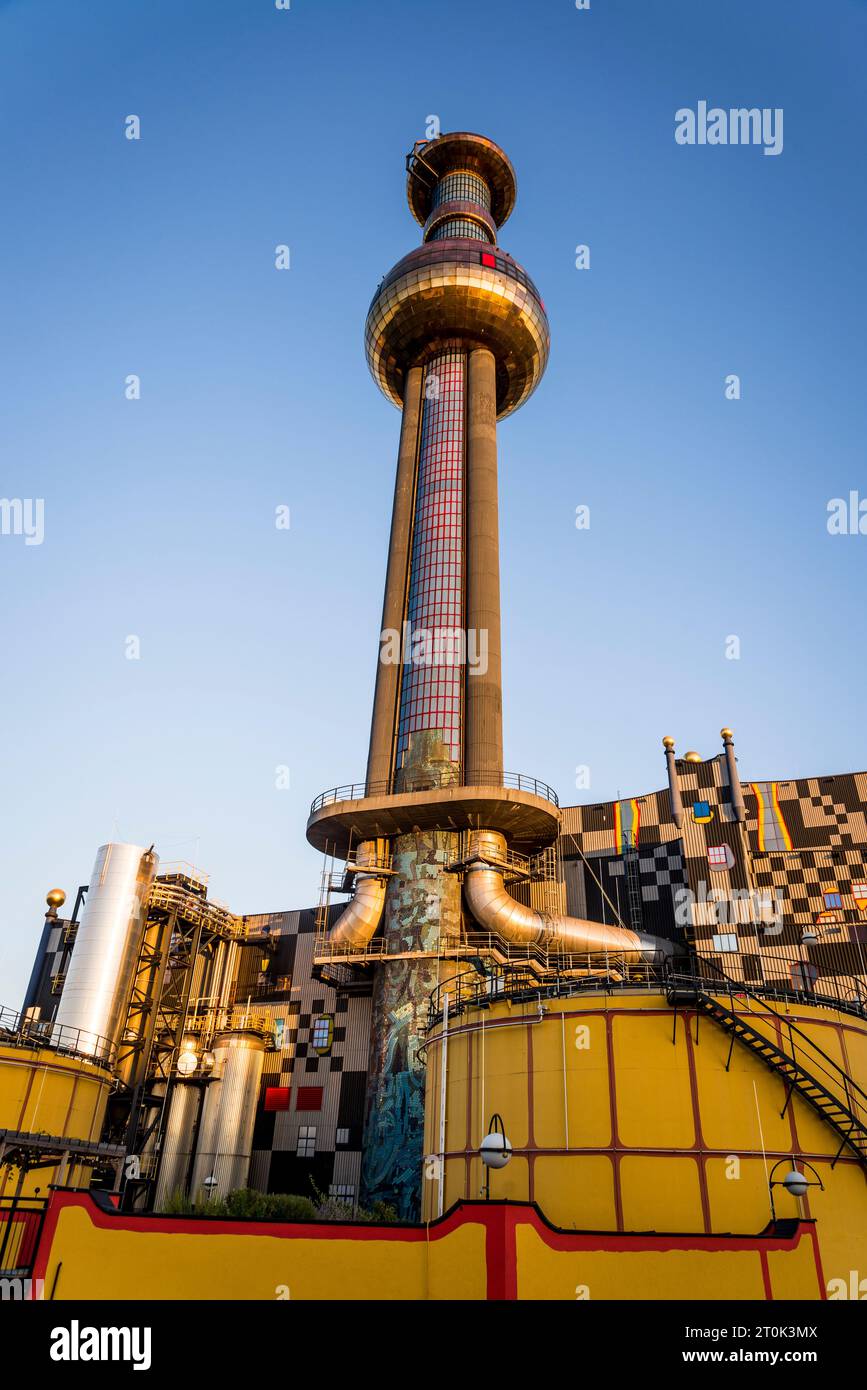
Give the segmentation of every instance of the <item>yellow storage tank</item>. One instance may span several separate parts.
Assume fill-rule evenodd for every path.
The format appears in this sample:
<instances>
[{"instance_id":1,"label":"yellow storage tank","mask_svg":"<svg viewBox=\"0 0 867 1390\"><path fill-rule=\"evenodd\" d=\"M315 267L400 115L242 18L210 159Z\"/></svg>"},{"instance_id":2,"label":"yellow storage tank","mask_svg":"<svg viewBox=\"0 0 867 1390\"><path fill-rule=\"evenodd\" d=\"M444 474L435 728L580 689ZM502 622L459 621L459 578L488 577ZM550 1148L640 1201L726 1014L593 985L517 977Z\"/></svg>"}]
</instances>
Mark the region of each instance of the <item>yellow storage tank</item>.
<instances>
[{"instance_id":1,"label":"yellow storage tank","mask_svg":"<svg viewBox=\"0 0 867 1390\"><path fill-rule=\"evenodd\" d=\"M64 1165L62 1157L43 1166L28 1168L23 1174L17 1158L27 1135L36 1141L30 1146L31 1159L38 1156L39 1144L51 1138L95 1145L100 1138L113 1075L108 1067L88 1057L77 1056L20 1034L7 1033L6 1041L0 1036L0 1199L14 1195L33 1196L38 1190L44 1197L51 1182L83 1187L89 1183L93 1165L71 1155ZM54 1143L50 1149L56 1153L62 1146Z\"/></svg>"},{"instance_id":2,"label":"yellow storage tank","mask_svg":"<svg viewBox=\"0 0 867 1390\"><path fill-rule=\"evenodd\" d=\"M854 1110L867 1127L867 1021L855 1014L796 1002L756 1000L745 995L717 1000L723 1011L732 1007L736 1028L728 1028L696 1001L672 1007L664 993L622 989L588 992L466 1004L449 1021L443 1066L444 1025L441 1016L428 1035L423 1217L429 1221L458 1199L484 1197L487 1172L477 1151L496 1114L514 1151L505 1167L490 1172L490 1197L535 1202L549 1223L565 1230L619 1233L757 1234L769 1225L772 1197L778 1218L815 1218L821 1279L826 1283L863 1266L867 1232L867 1149L846 1141L840 1126L818 1111L767 1056L793 1053L824 1087L831 1116ZM796 1161L811 1183L803 1199L794 1198L780 1183ZM621 1290L616 1297L648 1297L644 1291Z\"/></svg>"}]
</instances>

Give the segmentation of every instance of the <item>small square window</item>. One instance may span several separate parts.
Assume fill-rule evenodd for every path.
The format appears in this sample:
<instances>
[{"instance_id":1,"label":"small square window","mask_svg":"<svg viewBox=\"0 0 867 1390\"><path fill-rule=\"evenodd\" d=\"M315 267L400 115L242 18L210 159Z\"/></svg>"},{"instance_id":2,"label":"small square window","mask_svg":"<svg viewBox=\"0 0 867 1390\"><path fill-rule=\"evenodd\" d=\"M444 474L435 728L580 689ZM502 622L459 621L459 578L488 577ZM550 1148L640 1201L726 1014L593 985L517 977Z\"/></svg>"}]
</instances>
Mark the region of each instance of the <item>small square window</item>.
<instances>
[{"instance_id":1,"label":"small square window","mask_svg":"<svg viewBox=\"0 0 867 1390\"><path fill-rule=\"evenodd\" d=\"M316 1126L301 1126L298 1133L297 1156L301 1158L311 1158L315 1156L316 1134Z\"/></svg>"},{"instance_id":2,"label":"small square window","mask_svg":"<svg viewBox=\"0 0 867 1390\"><path fill-rule=\"evenodd\" d=\"M714 951L722 953L738 952L738 939L735 933L725 934L714 934L713 939L713 947Z\"/></svg>"},{"instance_id":3,"label":"small square window","mask_svg":"<svg viewBox=\"0 0 867 1390\"><path fill-rule=\"evenodd\" d=\"M323 1087L298 1087L296 1105L296 1111L320 1111L322 1107Z\"/></svg>"},{"instance_id":4,"label":"small square window","mask_svg":"<svg viewBox=\"0 0 867 1390\"><path fill-rule=\"evenodd\" d=\"M336 1145L348 1145L349 1141L349 1128L343 1128L336 1129Z\"/></svg>"},{"instance_id":5,"label":"small square window","mask_svg":"<svg viewBox=\"0 0 867 1390\"><path fill-rule=\"evenodd\" d=\"M806 991L811 991L818 977L818 968L809 962L790 963L789 968L791 982L795 988Z\"/></svg>"},{"instance_id":6,"label":"small square window","mask_svg":"<svg viewBox=\"0 0 867 1390\"><path fill-rule=\"evenodd\" d=\"M290 1107L290 1087L266 1087L264 1097L264 1111L287 1111Z\"/></svg>"},{"instance_id":7,"label":"small square window","mask_svg":"<svg viewBox=\"0 0 867 1390\"><path fill-rule=\"evenodd\" d=\"M827 909L842 908L842 900L841 893L837 891L832 891L824 893L824 904Z\"/></svg>"},{"instance_id":8,"label":"small square window","mask_svg":"<svg viewBox=\"0 0 867 1390\"><path fill-rule=\"evenodd\" d=\"M327 1055L330 1051L333 1039L333 1018L328 1015L322 1015L313 1021L311 1033L311 1043L314 1050L320 1055Z\"/></svg>"}]
</instances>

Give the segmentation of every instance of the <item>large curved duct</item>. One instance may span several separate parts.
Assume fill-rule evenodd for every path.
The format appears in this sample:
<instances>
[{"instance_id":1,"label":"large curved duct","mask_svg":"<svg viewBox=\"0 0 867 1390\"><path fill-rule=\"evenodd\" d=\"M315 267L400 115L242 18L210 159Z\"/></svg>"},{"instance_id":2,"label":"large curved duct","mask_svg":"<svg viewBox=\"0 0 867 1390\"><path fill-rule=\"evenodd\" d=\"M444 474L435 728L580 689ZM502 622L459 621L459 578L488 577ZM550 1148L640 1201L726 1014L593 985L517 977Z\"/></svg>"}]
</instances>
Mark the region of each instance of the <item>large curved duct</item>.
<instances>
[{"instance_id":1,"label":"large curved duct","mask_svg":"<svg viewBox=\"0 0 867 1390\"><path fill-rule=\"evenodd\" d=\"M329 943L334 946L362 949L370 942L381 920L386 894L386 877L376 867L382 863L378 841L372 840L359 843L356 853L356 863L359 867L353 897L332 927L329 934ZM364 872L364 865L371 865L371 872Z\"/></svg>"},{"instance_id":2,"label":"large curved duct","mask_svg":"<svg viewBox=\"0 0 867 1390\"><path fill-rule=\"evenodd\" d=\"M505 837L497 832L481 831L473 837L477 860L468 867L464 887L467 906L480 926L510 942L523 945L541 945L548 951L592 955L611 954L628 964L674 954L674 944L664 939L588 920L548 914L518 903L507 891L502 877L507 864Z\"/></svg>"}]
</instances>

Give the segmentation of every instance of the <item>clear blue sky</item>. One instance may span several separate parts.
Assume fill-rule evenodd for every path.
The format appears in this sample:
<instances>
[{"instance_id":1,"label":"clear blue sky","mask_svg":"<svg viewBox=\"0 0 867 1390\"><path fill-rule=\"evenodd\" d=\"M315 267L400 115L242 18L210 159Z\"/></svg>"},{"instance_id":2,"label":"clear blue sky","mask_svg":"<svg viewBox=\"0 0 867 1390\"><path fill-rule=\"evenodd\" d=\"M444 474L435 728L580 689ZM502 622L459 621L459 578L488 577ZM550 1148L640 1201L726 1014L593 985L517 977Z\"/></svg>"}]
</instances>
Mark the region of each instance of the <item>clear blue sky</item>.
<instances>
[{"instance_id":1,"label":"clear blue sky","mask_svg":"<svg viewBox=\"0 0 867 1390\"><path fill-rule=\"evenodd\" d=\"M268 0L0 0L0 147L2 151L2 496L45 498L45 543L1 536L4 743L0 883L0 1003L19 1004L41 924L45 890L86 881L97 845L115 835L208 868L214 893L242 912L314 903L321 861L303 840L308 803L319 790L364 772L399 415L375 391L361 353L363 319L377 280L420 239L404 202L403 156L434 112L444 128L482 131L505 146L519 174L518 206L501 239L540 285L553 326L550 370L533 399L500 429L507 766L553 783L564 802L647 792L663 783L662 734L711 756L731 722L745 776L786 777L867 767L863 690L866 538L827 535L827 500L867 486L865 462L865 4L851 0L680 0L517 3L297 0L283 13ZM698 104L784 108L784 152L676 145L673 113ZM274 246L291 245L292 271L273 269ZM591 271L574 269L575 244L591 245ZM726 374L741 375L742 400L724 399ZM127 374L141 375L142 400L124 400ZM575 792L576 765L591 766L591 791ZM576 505L591 506L591 530L575 531ZM124 139L126 115L141 117L141 141ZM726 635L740 636L741 660L725 660ZM291 506L291 530L274 528L277 505ZM140 637L141 660L125 659L127 636ZM290 767L290 789L275 788L277 766Z\"/></svg>"}]
</instances>

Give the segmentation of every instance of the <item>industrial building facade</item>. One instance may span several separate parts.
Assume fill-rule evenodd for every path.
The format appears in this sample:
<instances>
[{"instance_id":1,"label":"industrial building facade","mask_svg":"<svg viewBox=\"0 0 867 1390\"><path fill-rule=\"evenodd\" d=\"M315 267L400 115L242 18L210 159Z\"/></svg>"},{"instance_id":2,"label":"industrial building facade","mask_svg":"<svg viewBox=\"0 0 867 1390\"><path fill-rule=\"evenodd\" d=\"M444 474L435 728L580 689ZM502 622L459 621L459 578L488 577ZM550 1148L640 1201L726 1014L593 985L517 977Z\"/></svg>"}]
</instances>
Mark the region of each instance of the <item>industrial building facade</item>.
<instances>
[{"instance_id":1,"label":"industrial building facade","mask_svg":"<svg viewBox=\"0 0 867 1390\"><path fill-rule=\"evenodd\" d=\"M631 798L562 808L562 829L549 864L561 866L561 879L515 886L526 900L559 890L569 914L615 924L675 941L687 940L707 967L746 985L776 985L807 999L813 994L855 1004L867 997L867 773L850 773L804 779L741 781L744 821L736 820L725 753L702 761L675 759L674 770L682 804L681 827L673 819L671 786ZM369 1060L373 966L348 988L326 947L328 926L341 912L332 900L330 906L237 917L238 931L257 945L238 954L237 973L228 990L227 1007L254 1010L271 1033L255 1100L248 1184L262 1191L310 1195L311 1184L354 1205L359 1199ZM53 1022L74 946L76 923L70 919L47 920L22 1013ZM1 1197L12 1181L11 1169L0 1170ZM77 894L76 911L86 902L86 885ZM174 1086L194 1085L174 1072ZM524 970L525 961L513 958L514 969Z\"/></svg>"},{"instance_id":2,"label":"industrial building facade","mask_svg":"<svg viewBox=\"0 0 867 1390\"><path fill-rule=\"evenodd\" d=\"M706 759L663 738L663 789L599 804L565 807L537 776L507 771L503 755L497 452L498 424L528 401L546 369L550 343L545 303L530 276L497 242L516 200L516 176L506 153L486 137L459 131L416 144L407 156L407 201L423 238L378 284L365 321L365 353L374 382L401 413L366 775L313 799L306 838L325 857L320 904L302 910L244 915L212 899L198 869L159 863L158 846L104 845L68 920L58 916L66 895L54 889L23 1009L0 1020L0 1213L6 1259L20 1205L48 1186L109 1191L121 1211L53 1200L52 1231L78 1231L91 1253L111 1231L123 1245L157 1229L145 1219L193 1202L200 1209L241 1189L340 1200L343 1215L388 1216L405 1230L407 1266L433 1297L430 1267L415 1260L419 1223L435 1223L456 1264L479 1237L513 1241L508 1281L479 1250L466 1287L518 1290L523 1249L537 1241L526 1296L571 1297L555 1252L586 1250L666 1252L666 1287L689 1297L700 1249L740 1255L771 1298L773 1257L781 1256L780 1286L815 1298L821 1261L843 1271L856 1257L867 1210L867 773L756 781L738 766L732 729L721 729L722 750ZM454 1209L489 1195L494 1176L498 1195L541 1210L500 1224ZM377 1235L353 1253L365 1278L378 1277ZM777 1185L798 1206L779 1222ZM316 1240L308 1230L275 1231L274 1239ZM137 1271L127 1288L147 1292Z\"/></svg>"}]
</instances>

